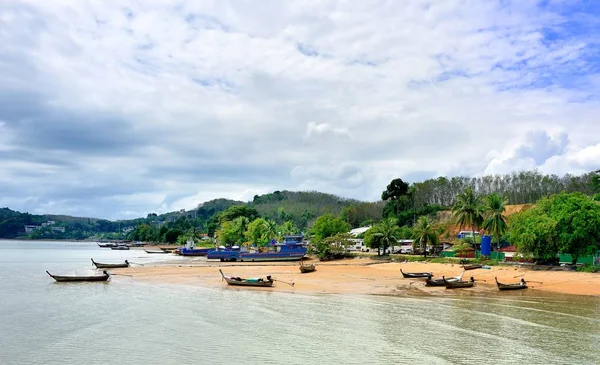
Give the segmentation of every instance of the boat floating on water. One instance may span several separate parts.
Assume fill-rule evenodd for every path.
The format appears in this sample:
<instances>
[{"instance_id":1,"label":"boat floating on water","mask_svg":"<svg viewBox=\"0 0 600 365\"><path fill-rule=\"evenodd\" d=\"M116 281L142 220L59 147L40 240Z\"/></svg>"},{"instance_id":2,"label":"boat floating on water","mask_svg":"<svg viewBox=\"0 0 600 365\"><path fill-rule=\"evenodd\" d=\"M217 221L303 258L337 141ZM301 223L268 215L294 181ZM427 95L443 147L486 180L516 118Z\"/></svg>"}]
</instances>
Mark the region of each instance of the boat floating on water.
<instances>
[{"instance_id":1,"label":"boat floating on water","mask_svg":"<svg viewBox=\"0 0 600 365\"><path fill-rule=\"evenodd\" d=\"M125 260L124 263L109 264L105 263L99 263L94 261L92 257L91 259L92 263L98 268L122 268L129 267L130 264L129 264L128 260Z\"/></svg>"},{"instance_id":2,"label":"boat floating on water","mask_svg":"<svg viewBox=\"0 0 600 365\"><path fill-rule=\"evenodd\" d=\"M58 282L96 282L107 281L111 275L106 271L104 270L102 275L82 276L62 276L50 274L48 271L46 271L48 275Z\"/></svg>"},{"instance_id":3,"label":"boat floating on water","mask_svg":"<svg viewBox=\"0 0 600 365\"><path fill-rule=\"evenodd\" d=\"M110 249L113 250L129 250L131 249L127 246L123 245L120 245L116 246L111 246Z\"/></svg>"}]
</instances>

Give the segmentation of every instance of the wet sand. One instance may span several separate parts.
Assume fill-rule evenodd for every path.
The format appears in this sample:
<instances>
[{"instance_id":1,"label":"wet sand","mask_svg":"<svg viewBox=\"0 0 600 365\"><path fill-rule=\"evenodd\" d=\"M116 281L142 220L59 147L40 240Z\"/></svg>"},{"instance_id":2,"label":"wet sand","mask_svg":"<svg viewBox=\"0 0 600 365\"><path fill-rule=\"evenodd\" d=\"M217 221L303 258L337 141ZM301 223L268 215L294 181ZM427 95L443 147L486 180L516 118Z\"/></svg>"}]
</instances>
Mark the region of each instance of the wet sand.
<instances>
[{"instance_id":1,"label":"wet sand","mask_svg":"<svg viewBox=\"0 0 600 365\"><path fill-rule=\"evenodd\" d=\"M504 283L517 283L522 277L528 282L529 288L526 292L542 292L594 296L600 296L600 274L562 271L535 271L528 268L507 266L495 266L490 269L477 269L464 272L463 280L468 280L472 275L476 281L474 288L448 290L443 287L424 287L424 279L404 279L400 272L401 267L405 272L434 272L434 278L460 275L463 271L460 265L454 264L381 262L367 258L352 259L327 262L311 261L317 265L317 271L301 275L297 263L227 263L207 261L203 258L191 258L140 267L140 266L111 270L113 274L130 276L136 280L153 282L192 285L207 287L223 287L228 285L221 279L219 268L227 275L246 277L264 277L269 274L278 281L273 288L238 288L242 290L271 290L287 292L310 293L398 295L416 295L499 294L493 277ZM284 282L294 283L293 287Z\"/></svg>"}]
</instances>

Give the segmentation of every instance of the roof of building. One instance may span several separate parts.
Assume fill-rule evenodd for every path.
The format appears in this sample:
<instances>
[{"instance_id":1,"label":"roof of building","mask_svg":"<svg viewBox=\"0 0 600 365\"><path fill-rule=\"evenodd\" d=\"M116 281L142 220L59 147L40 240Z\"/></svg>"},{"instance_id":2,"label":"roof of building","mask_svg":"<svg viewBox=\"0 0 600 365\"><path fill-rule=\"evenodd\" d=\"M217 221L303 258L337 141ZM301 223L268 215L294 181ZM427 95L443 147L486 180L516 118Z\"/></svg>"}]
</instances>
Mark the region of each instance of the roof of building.
<instances>
[{"instance_id":1,"label":"roof of building","mask_svg":"<svg viewBox=\"0 0 600 365\"><path fill-rule=\"evenodd\" d=\"M349 232L350 235L357 236L361 234L366 232L367 231L372 227L370 226L364 226L366 227L361 227L353 229Z\"/></svg>"}]
</instances>

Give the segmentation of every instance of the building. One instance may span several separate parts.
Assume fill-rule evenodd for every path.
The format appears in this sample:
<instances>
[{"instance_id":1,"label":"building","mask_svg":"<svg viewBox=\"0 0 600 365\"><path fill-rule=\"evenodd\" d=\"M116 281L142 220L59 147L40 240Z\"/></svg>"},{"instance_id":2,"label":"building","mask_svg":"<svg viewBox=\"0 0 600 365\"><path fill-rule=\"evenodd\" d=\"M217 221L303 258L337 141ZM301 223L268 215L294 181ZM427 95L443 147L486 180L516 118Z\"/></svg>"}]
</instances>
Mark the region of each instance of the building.
<instances>
[{"instance_id":1,"label":"building","mask_svg":"<svg viewBox=\"0 0 600 365\"><path fill-rule=\"evenodd\" d=\"M25 231L26 233L30 233L40 228L40 226L34 225L24 225Z\"/></svg>"},{"instance_id":2,"label":"building","mask_svg":"<svg viewBox=\"0 0 600 365\"><path fill-rule=\"evenodd\" d=\"M353 229L349 232L349 234L355 237L366 232L367 231L372 227L370 226L364 226L366 227L361 227Z\"/></svg>"}]
</instances>

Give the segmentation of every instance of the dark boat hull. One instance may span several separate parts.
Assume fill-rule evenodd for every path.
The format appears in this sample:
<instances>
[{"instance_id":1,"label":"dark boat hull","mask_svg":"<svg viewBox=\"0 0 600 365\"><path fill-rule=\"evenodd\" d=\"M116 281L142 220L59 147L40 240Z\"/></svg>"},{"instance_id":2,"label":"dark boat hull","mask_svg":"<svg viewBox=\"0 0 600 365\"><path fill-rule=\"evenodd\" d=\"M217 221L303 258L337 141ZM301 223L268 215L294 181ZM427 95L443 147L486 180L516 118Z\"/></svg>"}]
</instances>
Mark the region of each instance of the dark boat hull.
<instances>
[{"instance_id":1,"label":"dark boat hull","mask_svg":"<svg viewBox=\"0 0 600 365\"><path fill-rule=\"evenodd\" d=\"M129 250L130 248L126 246L113 246L115 247L110 247L112 251L113 250Z\"/></svg>"},{"instance_id":2,"label":"dark boat hull","mask_svg":"<svg viewBox=\"0 0 600 365\"><path fill-rule=\"evenodd\" d=\"M525 281L519 282L521 283L511 284L504 284L497 281L497 278L495 278L497 285L498 289L501 290L518 290L527 289L528 287Z\"/></svg>"},{"instance_id":3,"label":"dark boat hull","mask_svg":"<svg viewBox=\"0 0 600 365\"><path fill-rule=\"evenodd\" d=\"M106 271L103 275L85 276L63 276L53 275L46 271L52 278L58 282L100 282L109 280L110 275Z\"/></svg>"},{"instance_id":4,"label":"dark boat hull","mask_svg":"<svg viewBox=\"0 0 600 365\"><path fill-rule=\"evenodd\" d=\"M433 273L429 272L408 273L403 272L403 271L401 268L400 270L404 278L431 278L433 275Z\"/></svg>"},{"instance_id":5,"label":"dark boat hull","mask_svg":"<svg viewBox=\"0 0 600 365\"><path fill-rule=\"evenodd\" d=\"M470 281L450 281L446 280L443 276L443 279L445 283L446 289L447 289L470 288L474 286L474 280L472 277Z\"/></svg>"},{"instance_id":6,"label":"dark boat hull","mask_svg":"<svg viewBox=\"0 0 600 365\"><path fill-rule=\"evenodd\" d=\"M168 251L160 250L152 250L144 249L145 252L149 254L166 254L170 253Z\"/></svg>"},{"instance_id":7,"label":"dark boat hull","mask_svg":"<svg viewBox=\"0 0 600 365\"><path fill-rule=\"evenodd\" d=\"M313 264L309 265L301 265L300 268L301 273L307 273L316 271L316 266Z\"/></svg>"},{"instance_id":8,"label":"dark boat hull","mask_svg":"<svg viewBox=\"0 0 600 365\"><path fill-rule=\"evenodd\" d=\"M274 280L251 281L250 280L237 277L225 276L219 268L219 270L223 278L229 285L236 286L240 286L263 287L272 287L274 283Z\"/></svg>"},{"instance_id":9,"label":"dark boat hull","mask_svg":"<svg viewBox=\"0 0 600 365\"><path fill-rule=\"evenodd\" d=\"M478 264L474 265L463 265L463 269L466 270L472 270L482 268L483 265L479 265Z\"/></svg>"},{"instance_id":10,"label":"dark boat hull","mask_svg":"<svg viewBox=\"0 0 600 365\"><path fill-rule=\"evenodd\" d=\"M92 262L96 267L100 269L115 268L124 268L129 267L129 263L126 259L124 263L114 264L99 263L94 261L95 260L91 259Z\"/></svg>"}]
</instances>

